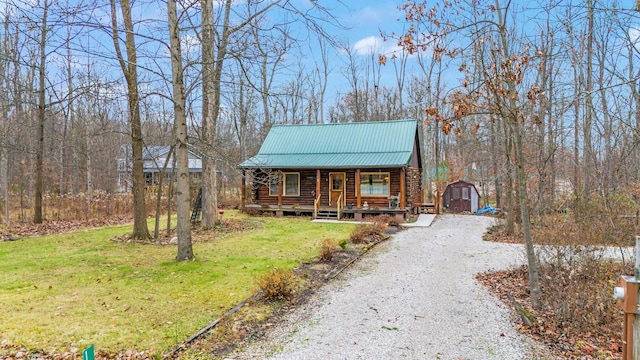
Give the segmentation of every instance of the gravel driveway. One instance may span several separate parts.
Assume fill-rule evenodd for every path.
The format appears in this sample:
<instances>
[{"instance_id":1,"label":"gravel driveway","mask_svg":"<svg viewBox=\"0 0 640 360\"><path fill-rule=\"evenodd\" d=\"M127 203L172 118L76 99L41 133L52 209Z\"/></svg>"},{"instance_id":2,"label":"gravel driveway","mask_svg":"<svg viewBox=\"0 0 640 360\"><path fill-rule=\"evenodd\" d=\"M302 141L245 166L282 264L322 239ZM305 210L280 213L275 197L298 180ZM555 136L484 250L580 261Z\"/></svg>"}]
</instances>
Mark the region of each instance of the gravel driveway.
<instances>
[{"instance_id":1,"label":"gravel driveway","mask_svg":"<svg viewBox=\"0 0 640 360\"><path fill-rule=\"evenodd\" d=\"M306 304L288 316L283 325L272 331L266 340L252 345L238 353L231 355L229 359L487 359L541 359L540 349L528 339L515 331L511 322L513 315L500 301L492 297L473 277L476 273L492 269L501 269L522 264L525 258L522 245L491 243L482 241L481 236L494 219L478 216L442 215L428 228L413 228L400 232L388 241L378 246L337 279L323 288Z\"/></svg>"}]
</instances>

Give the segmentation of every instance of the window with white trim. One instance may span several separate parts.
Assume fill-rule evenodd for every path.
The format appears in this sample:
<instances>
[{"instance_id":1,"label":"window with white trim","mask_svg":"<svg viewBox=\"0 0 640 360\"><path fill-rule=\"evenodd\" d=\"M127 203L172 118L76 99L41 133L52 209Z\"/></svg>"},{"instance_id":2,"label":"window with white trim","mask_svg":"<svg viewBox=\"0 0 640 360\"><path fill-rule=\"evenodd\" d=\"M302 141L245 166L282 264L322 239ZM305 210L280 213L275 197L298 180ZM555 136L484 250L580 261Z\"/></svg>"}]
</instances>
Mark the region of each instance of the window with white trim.
<instances>
[{"instance_id":1,"label":"window with white trim","mask_svg":"<svg viewBox=\"0 0 640 360\"><path fill-rule=\"evenodd\" d=\"M300 196L300 174L296 172L290 172L288 173L282 173L283 177L283 196ZM269 173L269 196L278 196L278 173Z\"/></svg>"},{"instance_id":2,"label":"window with white trim","mask_svg":"<svg viewBox=\"0 0 640 360\"><path fill-rule=\"evenodd\" d=\"M390 192L390 172L384 172L382 173L360 173L360 192L361 196L389 196Z\"/></svg>"}]
</instances>

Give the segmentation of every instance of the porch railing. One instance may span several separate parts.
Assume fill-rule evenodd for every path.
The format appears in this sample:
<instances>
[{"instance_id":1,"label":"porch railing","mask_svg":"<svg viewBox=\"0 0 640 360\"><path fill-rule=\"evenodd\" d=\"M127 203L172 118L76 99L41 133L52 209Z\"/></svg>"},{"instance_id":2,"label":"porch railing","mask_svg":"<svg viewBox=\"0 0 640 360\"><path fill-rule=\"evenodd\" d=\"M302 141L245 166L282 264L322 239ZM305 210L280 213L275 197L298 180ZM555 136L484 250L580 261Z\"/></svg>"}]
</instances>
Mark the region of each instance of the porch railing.
<instances>
[{"instance_id":1,"label":"porch railing","mask_svg":"<svg viewBox=\"0 0 640 360\"><path fill-rule=\"evenodd\" d=\"M341 214L342 202L342 198L343 194L340 194L340 195L337 201L337 218L340 219L341 219Z\"/></svg>"},{"instance_id":2,"label":"porch railing","mask_svg":"<svg viewBox=\"0 0 640 360\"><path fill-rule=\"evenodd\" d=\"M314 209L313 218L316 219L318 214L318 210L320 202L321 195L319 192L318 195L314 201Z\"/></svg>"}]
</instances>

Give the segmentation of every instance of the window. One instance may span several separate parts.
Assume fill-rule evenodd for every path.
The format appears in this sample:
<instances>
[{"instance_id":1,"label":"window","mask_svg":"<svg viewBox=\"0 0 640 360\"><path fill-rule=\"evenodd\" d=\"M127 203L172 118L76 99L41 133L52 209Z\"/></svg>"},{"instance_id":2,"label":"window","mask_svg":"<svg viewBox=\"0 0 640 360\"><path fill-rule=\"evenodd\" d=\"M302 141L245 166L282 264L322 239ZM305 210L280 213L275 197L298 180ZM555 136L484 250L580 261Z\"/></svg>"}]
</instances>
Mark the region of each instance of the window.
<instances>
[{"instance_id":1,"label":"window","mask_svg":"<svg viewBox=\"0 0 640 360\"><path fill-rule=\"evenodd\" d=\"M360 194L364 196L389 196L390 192L389 180L390 178L390 173L386 172L387 173L361 173L360 178Z\"/></svg>"},{"instance_id":2,"label":"window","mask_svg":"<svg viewBox=\"0 0 640 360\"><path fill-rule=\"evenodd\" d=\"M300 193L299 188L299 173L284 173L284 183L283 192L284 190L283 196L299 196Z\"/></svg>"},{"instance_id":3,"label":"window","mask_svg":"<svg viewBox=\"0 0 640 360\"><path fill-rule=\"evenodd\" d=\"M463 187L462 190L462 199L466 200L470 199L469 194L469 188L467 187Z\"/></svg>"},{"instance_id":4,"label":"window","mask_svg":"<svg viewBox=\"0 0 640 360\"><path fill-rule=\"evenodd\" d=\"M153 183L153 174L148 172L147 172L145 174L144 172L145 178L145 184L148 185L152 185Z\"/></svg>"},{"instance_id":5,"label":"window","mask_svg":"<svg viewBox=\"0 0 640 360\"><path fill-rule=\"evenodd\" d=\"M460 198L460 188L456 187L452 187L452 198L455 200L459 200Z\"/></svg>"},{"instance_id":6,"label":"window","mask_svg":"<svg viewBox=\"0 0 640 360\"><path fill-rule=\"evenodd\" d=\"M299 173L283 173L283 196L300 196L300 190L299 186L300 182L300 177ZM278 196L278 173L270 173L269 178L269 196Z\"/></svg>"},{"instance_id":7,"label":"window","mask_svg":"<svg viewBox=\"0 0 640 360\"><path fill-rule=\"evenodd\" d=\"M270 173L269 176L269 195L272 196L277 196L278 194L278 174L276 173Z\"/></svg>"}]
</instances>

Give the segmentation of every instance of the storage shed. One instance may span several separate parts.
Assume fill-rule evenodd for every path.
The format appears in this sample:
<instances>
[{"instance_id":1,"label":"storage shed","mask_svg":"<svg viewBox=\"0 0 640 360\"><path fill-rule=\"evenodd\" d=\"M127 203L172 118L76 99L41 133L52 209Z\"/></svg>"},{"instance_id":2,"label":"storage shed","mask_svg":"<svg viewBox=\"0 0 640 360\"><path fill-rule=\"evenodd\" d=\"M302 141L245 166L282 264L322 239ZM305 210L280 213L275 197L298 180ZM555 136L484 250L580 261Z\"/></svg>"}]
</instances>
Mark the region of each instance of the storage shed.
<instances>
[{"instance_id":1,"label":"storage shed","mask_svg":"<svg viewBox=\"0 0 640 360\"><path fill-rule=\"evenodd\" d=\"M444 208L446 208L455 213L459 213L467 211L470 212L474 212L478 210L479 200L480 196L474 184L460 180L448 185L443 195Z\"/></svg>"}]
</instances>

